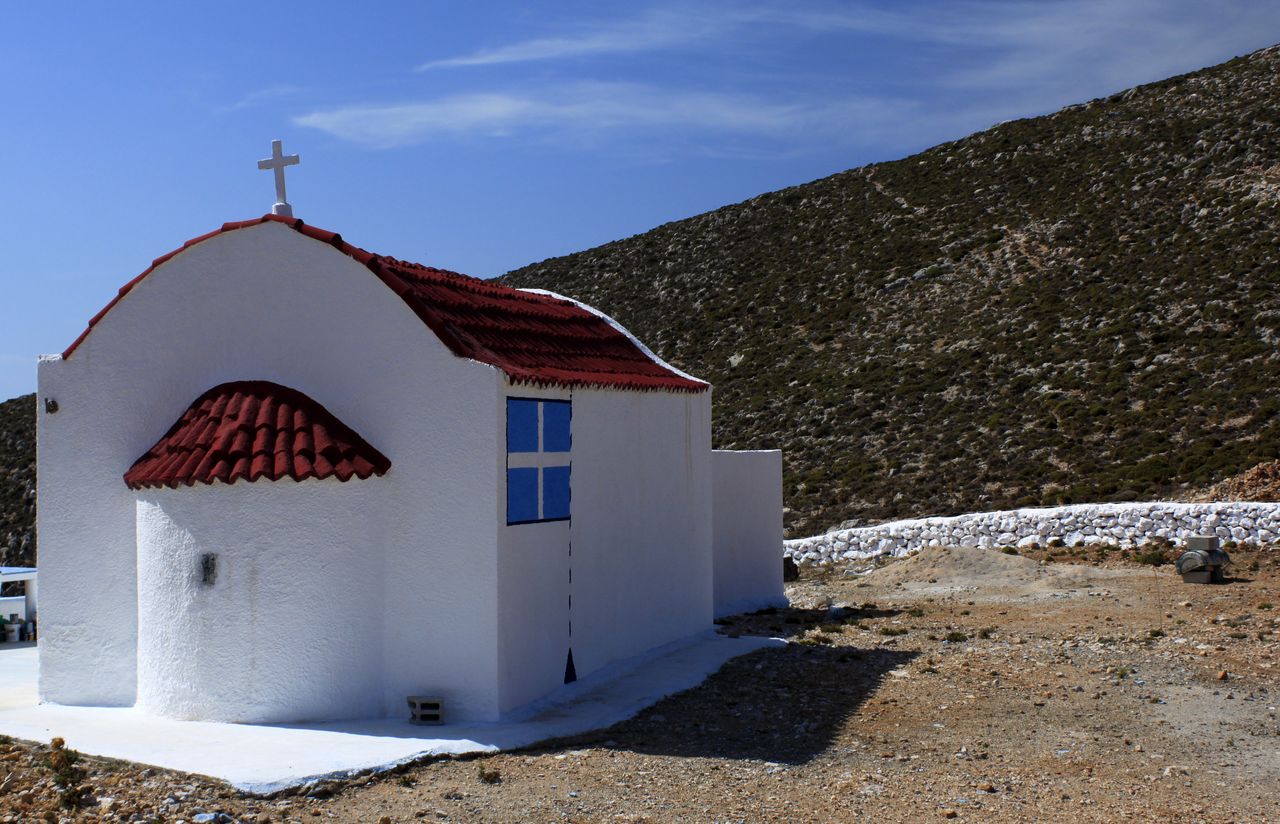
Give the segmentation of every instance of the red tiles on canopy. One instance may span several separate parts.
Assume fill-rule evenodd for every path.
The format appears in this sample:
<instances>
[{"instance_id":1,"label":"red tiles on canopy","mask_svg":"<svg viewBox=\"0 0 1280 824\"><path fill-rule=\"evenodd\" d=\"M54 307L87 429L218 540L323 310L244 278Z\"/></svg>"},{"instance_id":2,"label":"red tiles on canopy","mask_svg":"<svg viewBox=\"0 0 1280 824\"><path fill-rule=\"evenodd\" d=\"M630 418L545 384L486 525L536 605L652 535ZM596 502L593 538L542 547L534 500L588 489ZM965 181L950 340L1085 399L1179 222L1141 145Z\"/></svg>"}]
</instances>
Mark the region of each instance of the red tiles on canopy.
<instances>
[{"instance_id":1,"label":"red tiles on canopy","mask_svg":"<svg viewBox=\"0 0 1280 824\"><path fill-rule=\"evenodd\" d=\"M158 442L147 451L123 476L130 489L169 487L199 483L294 479L337 477L340 481L385 474L392 462L322 406L299 391L266 381L242 381L220 384L201 395Z\"/></svg>"}]
</instances>

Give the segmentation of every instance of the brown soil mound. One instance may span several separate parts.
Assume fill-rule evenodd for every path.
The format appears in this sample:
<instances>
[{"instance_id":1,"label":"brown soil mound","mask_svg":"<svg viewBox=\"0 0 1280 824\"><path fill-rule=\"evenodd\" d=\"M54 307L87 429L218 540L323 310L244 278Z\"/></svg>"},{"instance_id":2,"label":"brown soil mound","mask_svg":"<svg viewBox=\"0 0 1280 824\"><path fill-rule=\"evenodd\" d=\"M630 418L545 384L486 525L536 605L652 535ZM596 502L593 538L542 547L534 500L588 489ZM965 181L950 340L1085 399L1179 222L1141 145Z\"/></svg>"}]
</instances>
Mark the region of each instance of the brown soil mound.
<instances>
[{"instance_id":1,"label":"brown soil mound","mask_svg":"<svg viewBox=\"0 0 1280 824\"><path fill-rule=\"evenodd\" d=\"M994 549L933 547L926 549L871 573L862 579L877 587L895 587L917 592L945 593L981 591L1005 598L1012 594L1039 595L1091 588L1124 572L1080 565L1047 565L1031 558L1007 554Z\"/></svg>"},{"instance_id":2,"label":"brown soil mound","mask_svg":"<svg viewBox=\"0 0 1280 824\"><path fill-rule=\"evenodd\" d=\"M1241 474L1224 480L1191 498L1192 502L1229 501L1260 501L1271 502L1280 501L1280 461L1272 461L1259 464Z\"/></svg>"}]
</instances>

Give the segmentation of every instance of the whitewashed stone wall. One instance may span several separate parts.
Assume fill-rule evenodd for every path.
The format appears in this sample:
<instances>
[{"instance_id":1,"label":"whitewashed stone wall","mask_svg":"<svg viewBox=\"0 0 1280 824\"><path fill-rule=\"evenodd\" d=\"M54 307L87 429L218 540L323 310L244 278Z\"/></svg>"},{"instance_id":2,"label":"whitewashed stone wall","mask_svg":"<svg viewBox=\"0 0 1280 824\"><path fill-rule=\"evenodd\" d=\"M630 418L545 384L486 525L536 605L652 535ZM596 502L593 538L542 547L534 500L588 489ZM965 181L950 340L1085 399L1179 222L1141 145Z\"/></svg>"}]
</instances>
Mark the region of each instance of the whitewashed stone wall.
<instances>
[{"instance_id":1,"label":"whitewashed stone wall","mask_svg":"<svg viewBox=\"0 0 1280 824\"><path fill-rule=\"evenodd\" d=\"M784 541L784 553L798 564L825 565L883 555L901 555L927 546L970 546L987 547L1043 545L1056 538L1068 546L1102 543L1131 547L1162 537L1180 545L1190 535L1216 534L1224 541L1267 543L1280 539L1280 503L1212 503L1192 504L1152 502L1119 504L1091 504L1000 511L897 521L872 526L840 530L817 536Z\"/></svg>"}]
</instances>

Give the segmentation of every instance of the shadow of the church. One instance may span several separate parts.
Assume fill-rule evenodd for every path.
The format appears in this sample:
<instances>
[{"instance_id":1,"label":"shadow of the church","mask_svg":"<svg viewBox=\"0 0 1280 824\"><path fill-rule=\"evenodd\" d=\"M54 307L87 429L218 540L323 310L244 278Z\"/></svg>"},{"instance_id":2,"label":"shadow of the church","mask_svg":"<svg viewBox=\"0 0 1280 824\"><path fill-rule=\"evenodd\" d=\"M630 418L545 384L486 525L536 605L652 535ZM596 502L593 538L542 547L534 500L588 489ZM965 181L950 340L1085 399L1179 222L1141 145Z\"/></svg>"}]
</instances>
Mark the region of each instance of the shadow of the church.
<instances>
[{"instance_id":1,"label":"shadow of the church","mask_svg":"<svg viewBox=\"0 0 1280 824\"><path fill-rule=\"evenodd\" d=\"M894 649L895 640L887 637L883 645L859 647L845 645L846 629L866 620L894 618L900 611L866 604L856 607L805 609L793 608L773 609L717 620L721 636L785 639L791 643L770 645L729 659L701 683L660 700L628 720L578 734L542 737L539 743L524 745L518 739L533 740L521 723L417 728L398 719L281 725L292 728L415 740L437 732L441 740L484 745L532 754L557 753L576 747L593 747L676 757L756 760L788 764L803 764L828 751L865 702L872 698L891 672L908 664L921 653ZM548 732L578 711L571 705L553 710L529 724L543 723Z\"/></svg>"},{"instance_id":2,"label":"shadow of the church","mask_svg":"<svg viewBox=\"0 0 1280 824\"><path fill-rule=\"evenodd\" d=\"M751 759L792 765L806 763L829 749L862 705L874 695L889 673L918 657L918 652L881 648L861 648L845 646L790 644L754 652L731 661L699 686L664 699L632 719L603 730L539 745L528 752L557 752L569 747L601 747L648 754L695 758Z\"/></svg>"}]
</instances>

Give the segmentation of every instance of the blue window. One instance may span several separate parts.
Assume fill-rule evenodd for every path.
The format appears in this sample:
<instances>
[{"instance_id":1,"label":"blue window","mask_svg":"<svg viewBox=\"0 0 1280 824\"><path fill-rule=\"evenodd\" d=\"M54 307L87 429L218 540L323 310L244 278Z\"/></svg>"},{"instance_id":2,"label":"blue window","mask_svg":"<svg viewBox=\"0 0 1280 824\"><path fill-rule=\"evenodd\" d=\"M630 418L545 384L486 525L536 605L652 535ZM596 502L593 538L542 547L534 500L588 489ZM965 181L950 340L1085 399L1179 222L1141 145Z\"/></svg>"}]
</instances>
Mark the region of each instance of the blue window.
<instances>
[{"instance_id":1,"label":"blue window","mask_svg":"<svg viewBox=\"0 0 1280 824\"><path fill-rule=\"evenodd\" d=\"M569 402L542 402L543 430L542 452L567 453L571 448L571 434L570 429L571 407Z\"/></svg>"},{"instance_id":2,"label":"blue window","mask_svg":"<svg viewBox=\"0 0 1280 824\"><path fill-rule=\"evenodd\" d=\"M539 520L539 495L538 482L539 470L535 468L508 468L507 473L508 484L507 513L508 523L534 522Z\"/></svg>"},{"instance_id":3,"label":"blue window","mask_svg":"<svg viewBox=\"0 0 1280 824\"><path fill-rule=\"evenodd\" d=\"M507 453L535 453L539 451L539 402L519 399L507 399Z\"/></svg>"},{"instance_id":4,"label":"blue window","mask_svg":"<svg viewBox=\"0 0 1280 824\"><path fill-rule=\"evenodd\" d=\"M508 398L506 429L507 453L507 521L509 525L569 519L571 494L571 405L569 401Z\"/></svg>"},{"instance_id":5,"label":"blue window","mask_svg":"<svg viewBox=\"0 0 1280 824\"><path fill-rule=\"evenodd\" d=\"M542 468L543 494L542 499L543 515L544 520L565 519L570 518L570 466L557 466Z\"/></svg>"}]
</instances>

